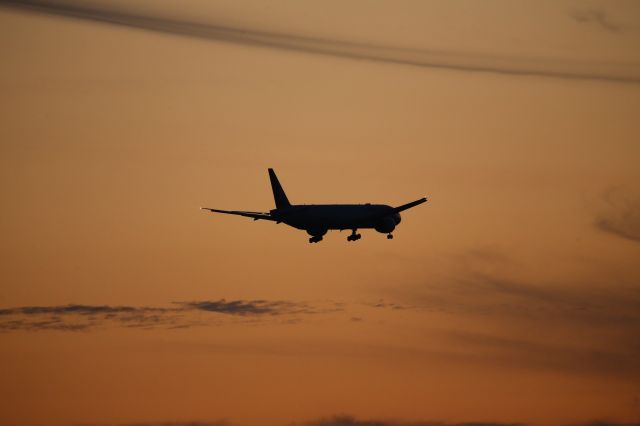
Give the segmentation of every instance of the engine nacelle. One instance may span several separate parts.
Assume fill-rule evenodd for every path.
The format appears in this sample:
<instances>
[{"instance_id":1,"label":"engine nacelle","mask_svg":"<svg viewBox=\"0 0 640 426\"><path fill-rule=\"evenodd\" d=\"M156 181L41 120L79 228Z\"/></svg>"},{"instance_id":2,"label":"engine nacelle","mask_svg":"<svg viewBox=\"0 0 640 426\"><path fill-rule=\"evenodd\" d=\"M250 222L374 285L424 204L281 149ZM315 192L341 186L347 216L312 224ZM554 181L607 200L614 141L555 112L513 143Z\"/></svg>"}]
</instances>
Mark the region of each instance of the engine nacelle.
<instances>
[{"instance_id":1,"label":"engine nacelle","mask_svg":"<svg viewBox=\"0 0 640 426\"><path fill-rule=\"evenodd\" d=\"M326 234L327 233L327 229L325 228L317 228L313 229L307 229L306 232L310 235L314 237L320 237Z\"/></svg>"},{"instance_id":2,"label":"engine nacelle","mask_svg":"<svg viewBox=\"0 0 640 426\"><path fill-rule=\"evenodd\" d=\"M386 216L388 217L385 217L376 224L375 229L377 232L384 233L388 233L392 232L395 228L396 224L394 217L390 216Z\"/></svg>"}]
</instances>

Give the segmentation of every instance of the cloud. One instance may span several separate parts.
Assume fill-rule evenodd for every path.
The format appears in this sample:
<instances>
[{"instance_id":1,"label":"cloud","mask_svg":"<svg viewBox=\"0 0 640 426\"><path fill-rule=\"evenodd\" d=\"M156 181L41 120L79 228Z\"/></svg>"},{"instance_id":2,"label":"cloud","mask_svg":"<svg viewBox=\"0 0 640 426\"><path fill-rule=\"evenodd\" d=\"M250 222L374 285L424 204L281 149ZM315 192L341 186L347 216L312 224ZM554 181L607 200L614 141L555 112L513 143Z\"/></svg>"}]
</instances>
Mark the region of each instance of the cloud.
<instances>
[{"instance_id":1,"label":"cloud","mask_svg":"<svg viewBox=\"0 0 640 426\"><path fill-rule=\"evenodd\" d=\"M338 415L336 416L324 418L304 423L305 426L515 426L524 425L521 423L480 422L476 421L459 423L453 423L437 421L420 421L412 422L396 420L363 420L347 415Z\"/></svg>"},{"instance_id":2,"label":"cloud","mask_svg":"<svg viewBox=\"0 0 640 426\"><path fill-rule=\"evenodd\" d=\"M579 423L570 426L640 426L640 422L630 422L628 423L624 422L620 422L605 420L595 420L584 423Z\"/></svg>"},{"instance_id":3,"label":"cloud","mask_svg":"<svg viewBox=\"0 0 640 426\"><path fill-rule=\"evenodd\" d=\"M637 339L640 334L640 288L634 284L578 279L574 282L530 282L523 278L517 278L518 265L504 256L479 255L475 250L471 254L453 257L453 273L440 279L428 277L422 283L405 286L396 285L390 290L392 295L419 310L452 316L468 325L470 319L474 327L444 329L434 332L444 341L439 356L448 360L469 364L476 363L532 370L550 370L577 375L606 375L632 381L640 379L640 344Z\"/></svg>"},{"instance_id":4,"label":"cloud","mask_svg":"<svg viewBox=\"0 0 640 426\"><path fill-rule=\"evenodd\" d=\"M328 417L305 423L305 426L388 426L400 424L397 422L390 421L372 420L359 420L351 416L343 415L337 415L339 416Z\"/></svg>"},{"instance_id":5,"label":"cloud","mask_svg":"<svg viewBox=\"0 0 640 426\"><path fill-rule=\"evenodd\" d=\"M595 223L596 228L602 231L631 241L640 242L640 196L633 194L626 194L619 190L611 189L604 194L603 199L606 205L601 214L596 218Z\"/></svg>"},{"instance_id":6,"label":"cloud","mask_svg":"<svg viewBox=\"0 0 640 426\"><path fill-rule=\"evenodd\" d=\"M342 307L330 302L318 303L295 302L291 301L243 300L228 301L221 299L213 301L174 302L171 307L87 305L76 304L45 306L26 306L0 309L0 331L12 331L21 330L32 331L47 330L70 331L85 331L109 325L133 328L187 328L206 325L220 325L223 320L221 316L259 319L275 316L288 316L283 323L296 323L299 315L319 314L342 311ZM204 316L197 314L198 312L208 314Z\"/></svg>"},{"instance_id":7,"label":"cloud","mask_svg":"<svg viewBox=\"0 0 640 426\"><path fill-rule=\"evenodd\" d=\"M216 24L178 20L167 17L134 13L122 8L118 10L102 8L83 2L60 2L41 0L0 0L0 5L68 17L204 39L232 43L368 61L471 72L487 72L511 75L524 75L570 79L586 79L635 84L640 83L640 69L632 64L624 64L560 60L537 57L498 56L485 54L475 54L424 49L416 49L377 45L291 34L262 31L250 28L230 27Z\"/></svg>"},{"instance_id":8,"label":"cloud","mask_svg":"<svg viewBox=\"0 0 640 426\"><path fill-rule=\"evenodd\" d=\"M640 333L640 289L637 285L611 282L602 282L598 279L587 280L580 278L571 280L536 282L517 276L520 266L507 255L499 251L483 249L473 249L452 257L451 273L441 278L427 277L424 282L405 286L393 285L390 294L398 300L407 301L411 307L461 314L513 320L552 320L564 324L578 325L607 329L613 327L632 328Z\"/></svg>"},{"instance_id":9,"label":"cloud","mask_svg":"<svg viewBox=\"0 0 640 426\"><path fill-rule=\"evenodd\" d=\"M495 315L537 319L557 320L566 323L589 325L593 327L606 327L630 325L636 327L640 327L640 292L633 289L614 285L600 287L584 286L573 286L563 283L540 284L536 285L514 279L504 278L482 273L478 273L456 283L466 291L465 303L468 310L487 315ZM477 300L471 300L475 295Z\"/></svg>"},{"instance_id":10,"label":"cloud","mask_svg":"<svg viewBox=\"0 0 640 426\"><path fill-rule=\"evenodd\" d=\"M99 326L107 322L116 323L128 327L150 327L175 324L177 319L177 310L170 308L93 305L70 304L68 305L42 306L30 306L0 309L0 330L32 330L85 331Z\"/></svg>"},{"instance_id":11,"label":"cloud","mask_svg":"<svg viewBox=\"0 0 640 426\"><path fill-rule=\"evenodd\" d=\"M115 307L104 305L96 306L88 305L68 304L70 305L52 306L31 306L15 308L0 309L0 315L25 314L23 315L52 314L75 314L84 315L107 314L111 314L130 313L138 311L164 311L167 309L159 308L137 308L126 306L115 306Z\"/></svg>"},{"instance_id":12,"label":"cloud","mask_svg":"<svg viewBox=\"0 0 640 426\"><path fill-rule=\"evenodd\" d=\"M450 332L447 336L447 341L463 349L462 351L452 351L450 356L466 363L475 362L496 365L501 367L522 368L533 370L547 370L567 372L580 375L593 374L613 376L635 380L640 376L640 350L613 345L580 345L573 343L553 342L545 341L543 336L531 337L516 337L465 332Z\"/></svg>"},{"instance_id":13,"label":"cloud","mask_svg":"<svg viewBox=\"0 0 640 426\"><path fill-rule=\"evenodd\" d=\"M409 309L409 307L404 305L399 304L394 302L388 302L381 299L381 300L378 301L374 303L368 303L364 305L367 306L375 308L384 308L396 310L400 310Z\"/></svg>"},{"instance_id":14,"label":"cloud","mask_svg":"<svg viewBox=\"0 0 640 426\"><path fill-rule=\"evenodd\" d=\"M152 422L130 423L122 424L119 426L228 426L231 424L224 420L220 420L216 421L180 421L158 422Z\"/></svg>"},{"instance_id":15,"label":"cloud","mask_svg":"<svg viewBox=\"0 0 640 426\"><path fill-rule=\"evenodd\" d=\"M215 421L155 421L145 422L123 423L118 424L113 426L229 426L233 424L225 420L217 420ZM74 426L110 426L110 425L103 423L79 423Z\"/></svg>"},{"instance_id":16,"label":"cloud","mask_svg":"<svg viewBox=\"0 0 640 426\"><path fill-rule=\"evenodd\" d=\"M583 23L594 24L606 31L614 33L621 31L621 27L610 20L606 11L601 8L593 8L589 9L581 9L573 11L570 15L576 22Z\"/></svg>"},{"instance_id":17,"label":"cloud","mask_svg":"<svg viewBox=\"0 0 640 426\"><path fill-rule=\"evenodd\" d=\"M603 328L617 327L632 328L640 333L640 292L637 288L621 285L584 285L559 282L534 284L519 279L503 277L491 272L467 271L464 276L450 277L440 284L419 286L396 291L399 297L408 298L411 304L418 308L490 318L529 321L557 321L561 324L566 324Z\"/></svg>"},{"instance_id":18,"label":"cloud","mask_svg":"<svg viewBox=\"0 0 640 426\"><path fill-rule=\"evenodd\" d=\"M48 320L37 320L15 319L4 321L0 321L0 331L19 330L35 331L42 330L75 331L83 331L88 329L95 325L86 323L82 324L71 324L59 319L55 318Z\"/></svg>"},{"instance_id":19,"label":"cloud","mask_svg":"<svg viewBox=\"0 0 640 426\"><path fill-rule=\"evenodd\" d=\"M180 303L183 307L210 312L215 312L233 315L247 316L252 315L276 315L298 313L313 313L321 311L314 311L308 304L285 301L277 301L257 300L247 301L237 300L228 302L223 299L216 301L206 301L188 302Z\"/></svg>"}]
</instances>

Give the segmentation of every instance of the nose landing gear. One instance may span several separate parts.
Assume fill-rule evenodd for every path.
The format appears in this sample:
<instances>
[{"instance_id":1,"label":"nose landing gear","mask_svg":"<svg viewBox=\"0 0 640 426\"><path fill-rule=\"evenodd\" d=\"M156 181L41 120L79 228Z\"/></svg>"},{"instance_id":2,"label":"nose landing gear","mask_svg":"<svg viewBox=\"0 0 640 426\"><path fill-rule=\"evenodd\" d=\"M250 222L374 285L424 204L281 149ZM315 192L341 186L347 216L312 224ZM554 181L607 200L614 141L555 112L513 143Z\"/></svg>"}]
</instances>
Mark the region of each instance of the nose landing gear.
<instances>
[{"instance_id":1,"label":"nose landing gear","mask_svg":"<svg viewBox=\"0 0 640 426\"><path fill-rule=\"evenodd\" d=\"M388 234L387 235L387 239L393 239L393 235L390 233Z\"/></svg>"}]
</instances>

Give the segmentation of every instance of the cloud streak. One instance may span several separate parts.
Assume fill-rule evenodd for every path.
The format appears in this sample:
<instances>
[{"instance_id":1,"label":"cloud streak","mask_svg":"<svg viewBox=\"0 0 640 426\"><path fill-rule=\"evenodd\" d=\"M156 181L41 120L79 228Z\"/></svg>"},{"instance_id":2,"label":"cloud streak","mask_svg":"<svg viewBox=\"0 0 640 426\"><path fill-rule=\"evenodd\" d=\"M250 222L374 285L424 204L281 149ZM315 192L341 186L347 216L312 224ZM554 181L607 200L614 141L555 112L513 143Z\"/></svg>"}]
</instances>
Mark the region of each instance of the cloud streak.
<instances>
[{"instance_id":1,"label":"cloud streak","mask_svg":"<svg viewBox=\"0 0 640 426\"><path fill-rule=\"evenodd\" d=\"M228 302L223 299L216 301L201 301L178 303L184 307L201 311L222 313L226 314L243 316L296 314L301 313L305 314L318 313L322 313L330 311L334 311L338 308L331 309L327 308L316 308L304 303L285 301L275 301L259 300L247 301L237 300Z\"/></svg>"},{"instance_id":2,"label":"cloud streak","mask_svg":"<svg viewBox=\"0 0 640 426\"><path fill-rule=\"evenodd\" d=\"M473 319L475 327L463 330L450 329L439 333L443 341L442 356L450 361L455 360L468 364L476 363L530 370L550 370L582 375L606 375L631 380L640 379L640 345L637 340L640 330L640 291L637 286L613 282L581 281L575 282L530 283L523 279L504 277L513 266L506 257L475 251L470 254L455 258L456 273L439 283L431 281L403 288L396 286L392 291L395 297L405 301L417 309Z\"/></svg>"},{"instance_id":3,"label":"cloud streak","mask_svg":"<svg viewBox=\"0 0 640 426\"><path fill-rule=\"evenodd\" d=\"M102 305L96 306L92 305L88 305L68 304L70 305L52 306L31 306L14 308L0 309L0 316L18 314L29 315L48 314L59 315L68 314L91 315L101 314L112 315L124 313L128 313L148 311L166 311L166 309L160 308L138 308L127 306L114 306Z\"/></svg>"},{"instance_id":4,"label":"cloud streak","mask_svg":"<svg viewBox=\"0 0 640 426\"><path fill-rule=\"evenodd\" d=\"M517 267L506 254L475 248L452 258L455 273L435 283L430 277L429 282L405 287L394 287L391 293L398 300L407 300L412 307L491 318L529 320L537 321L541 319L558 321L563 324L604 328L619 327L632 328L640 333L640 289L634 285L579 279L574 282L556 282L536 283L520 278L511 277L507 272Z\"/></svg>"},{"instance_id":5,"label":"cloud streak","mask_svg":"<svg viewBox=\"0 0 640 426\"><path fill-rule=\"evenodd\" d=\"M76 331L85 331L100 326L106 322L117 323L127 327L151 327L176 324L177 318L177 309L153 307L142 307L68 304L70 305L44 306L30 306L0 309L0 331L19 330L28 330L32 331L43 330Z\"/></svg>"},{"instance_id":6,"label":"cloud streak","mask_svg":"<svg viewBox=\"0 0 640 426\"><path fill-rule=\"evenodd\" d=\"M615 33L620 31L621 27L612 22L609 18L605 10L600 8L592 8L590 9L581 9L573 11L570 15L576 22L583 23L592 23L598 26L602 29L609 32Z\"/></svg>"},{"instance_id":7,"label":"cloud streak","mask_svg":"<svg viewBox=\"0 0 640 426\"><path fill-rule=\"evenodd\" d=\"M0 5L26 10L147 30L222 42L292 51L384 63L469 72L485 72L509 75L523 75L569 79L583 79L636 84L640 83L640 67L636 64L625 64L526 57L502 56L386 46L274 32L173 19L167 17L137 14L124 9L116 10L101 8L81 2L60 2L39 0L0 0Z\"/></svg>"},{"instance_id":8,"label":"cloud streak","mask_svg":"<svg viewBox=\"0 0 640 426\"><path fill-rule=\"evenodd\" d=\"M346 415L337 415L330 417L324 418L304 423L303 426L522 426L522 423L506 423L494 422L476 421L457 423L453 423L438 421L421 421L411 422L398 420L362 419L358 419L352 416Z\"/></svg>"},{"instance_id":9,"label":"cloud streak","mask_svg":"<svg viewBox=\"0 0 640 426\"><path fill-rule=\"evenodd\" d=\"M583 423L579 423L570 426L640 426L640 422L619 422L608 420L595 420L589 422Z\"/></svg>"},{"instance_id":10,"label":"cloud streak","mask_svg":"<svg viewBox=\"0 0 640 426\"><path fill-rule=\"evenodd\" d=\"M640 197L636 196L626 196L618 191L609 190L603 197L607 207L596 219L594 224L598 230L632 241L640 242Z\"/></svg>"},{"instance_id":11,"label":"cloud streak","mask_svg":"<svg viewBox=\"0 0 640 426\"><path fill-rule=\"evenodd\" d=\"M213 301L174 302L172 307L87 305L76 304L45 306L26 306L0 309L0 331L37 331L46 330L69 331L85 331L111 325L133 328L187 328L197 326L221 324L225 317L258 320L276 316L286 316L291 323L295 316L336 312L342 309L338 305L330 303L320 304L286 301L248 300L236 300L228 301L221 299Z\"/></svg>"},{"instance_id":12,"label":"cloud streak","mask_svg":"<svg viewBox=\"0 0 640 426\"><path fill-rule=\"evenodd\" d=\"M119 426L228 426L231 424L224 420L220 420L216 421L180 421L158 422L153 422L131 423L122 424Z\"/></svg>"},{"instance_id":13,"label":"cloud streak","mask_svg":"<svg viewBox=\"0 0 640 426\"><path fill-rule=\"evenodd\" d=\"M497 366L501 368L508 367L534 370L561 371L580 375L593 374L612 376L634 380L640 377L640 363L638 359L640 352L637 348L627 348L610 344L596 345L596 347L540 341L536 341L530 338L519 338L467 332L452 332L447 335L447 341L464 350L460 352L452 351L450 356L466 363L475 362Z\"/></svg>"}]
</instances>

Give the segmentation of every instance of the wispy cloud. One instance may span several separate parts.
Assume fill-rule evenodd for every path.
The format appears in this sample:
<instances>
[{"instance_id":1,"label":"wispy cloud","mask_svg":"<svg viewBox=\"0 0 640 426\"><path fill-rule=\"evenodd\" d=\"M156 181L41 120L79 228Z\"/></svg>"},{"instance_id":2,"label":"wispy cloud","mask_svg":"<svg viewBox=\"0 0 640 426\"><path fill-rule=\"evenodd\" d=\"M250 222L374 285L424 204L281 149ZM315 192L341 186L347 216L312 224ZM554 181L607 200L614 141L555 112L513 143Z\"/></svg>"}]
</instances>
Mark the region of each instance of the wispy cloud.
<instances>
[{"instance_id":1,"label":"wispy cloud","mask_svg":"<svg viewBox=\"0 0 640 426\"><path fill-rule=\"evenodd\" d=\"M70 305L44 306L30 306L0 309L0 330L49 330L72 331L83 331L100 326L106 322L116 323L128 327L154 327L162 325L175 325L178 321L177 309L154 307L142 307L68 304Z\"/></svg>"},{"instance_id":2,"label":"wispy cloud","mask_svg":"<svg viewBox=\"0 0 640 426\"><path fill-rule=\"evenodd\" d=\"M514 368L534 370L558 371L581 375L605 375L634 380L640 376L640 363L637 359L640 355L640 348L633 348L610 344L598 345L552 342L546 341L544 336L532 336L520 337L464 332L451 332L446 335L447 341L460 348L460 351L451 351L450 356L466 363L475 362L497 366L501 368Z\"/></svg>"},{"instance_id":3,"label":"wispy cloud","mask_svg":"<svg viewBox=\"0 0 640 426\"><path fill-rule=\"evenodd\" d=\"M523 425L523 423L505 423L497 422L475 421L456 423L437 421L416 421L414 422L389 419L385 420L377 419L360 419L347 415L338 415L303 423L304 426L516 426Z\"/></svg>"},{"instance_id":4,"label":"wispy cloud","mask_svg":"<svg viewBox=\"0 0 640 426\"><path fill-rule=\"evenodd\" d=\"M398 300L405 301L412 306L462 314L508 319L537 320L541 319L558 321L563 324L582 325L598 328L619 326L636 328L640 333L640 287L614 282L602 282L580 278L573 280L536 282L518 276L519 265L506 254L499 251L482 249L472 249L451 258L452 274L437 278L427 277L424 282L405 286L394 286L390 294Z\"/></svg>"},{"instance_id":5,"label":"wispy cloud","mask_svg":"<svg viewBox=\"0 0 640 426\"><path fill-rule=\"evenodd\" d=\"M118 425L121 426L228 426L231 424L224 420L220 420L216 421L180 421L158 422L149 422L129 423Z\"/></svg>"},{"instance_id":6,"label":"wispy cloud","mask_svg":"<svg viewBox=\"0 0 640 426\"><path fill-rule=\"evenodd\" d=\"M640 242L640 196L636 195L625 194L621 189L610 189L604 194L603 199L606 205L602 212L598 215L595 221L595 226L600 230L625 239L633 241Z\"/></svg>"},{"instance_id":7,"label":"wispy cloud","mask_svg":"<svg viewBox=\"0 0 640 426\"><path fill-rule=\"evenodd\" d=\"M375 308L384 308L396 310L400 310L409 309L409 307L408 306L393 302L386 301L382 299L374 303L368 303L364 305Z\"/></svg>"},{"instance_id":8,"label":"wispy cloud","mask_svg":"<svg viewBox=\"0 0 640 426\"><path fill-rule=\"evenodd\" d=\"M621 31L621 27L613 22L608 15L605 9L601 8L584 8L575 10L569 15L577 22L582 23L593 24L606 31L614 33Z\"/></svg>"},{"instance_id":9,"label":"wispy cloud","mask_svg":"<svg viewBox=\"0 0 640 426\"><path fill-rule=\"evenodd\" d=\"M256 315L272 315L324 313L339 310L338 306L334 304L330 307L321 307L299 302L258 300L247 301L237 300L228 302L223 299L216 301L205 301L185 302L177 303L185 308L187 308L209 312L215 312L233 315L247 316Z\"/></svg>"},{"instance_id":10,"label":"wispy cloud","mask_svg":"<svg viewBox=\"0 0 640 426\"><path fill-rule=\"evenodd\" d=\"M235 317L246 318L251 317L254 321L265 317L286 316L288 323L293 323L297 315L303 315L327 313L341 311L341 307L334 303L315 303L284 301L250 300L236 300L228 301L221 299L212 301L174 302L171 307L87 305L76 304L45 306L26 306L0 309L0 331L21 330L35 331L44 330L73 331L84 331L110 325L134 328L186 328L196 326L220 324L224 317ZM195 315L199 312L212 315L210 316Z\"/></svg>"},{"instance_id":11,"label":"wispy cloud","mask_svg":"<svg viewBox=\"0 0 640 426\"><path fill-rule=\"evenodd\" d=\"M526 319L552 319L567 323L588 325L592 327L605 327L630 325L640 328L640 291L622 286L595 287L591 286L578 287L564 283L537 285L513 279L496 276L484 273L475 273L465 279L461 279L454 284L464 292L461 308L468 312L490 316L508 316Z\"/></svg>"},{"instance_id":12,"label":"wispy cloud","mask_svg":"<svg viewBox=\"0 0 640 426\"><path fill-rule=\"evenodd\" d=\"M363 419L345 414L340 414L303 422L293 422L288 426L526 426L528 423L512 422L480 421L450 422L439 420L426 420L410 421L394 419ZM113 426L230 426L234 424L226 420L218 420L214 421L158 421L127 423L123 423ZM628 422L609 420L593 420L588 422L570 424L565 426L640 426L640 422ZM81 423L74 426L107 426L102 423Z\"/></svg>"},{"instance_id":13,"label":"wispy cloud","mask_svg":"<svg viewBox=\"0 0 640 426\"><path fill-rule=\"evenodd\" d=\"M439 334L443 341L443 354L447 359L470 363L474 362L533 370L551 370L574 374L611 375L631 380L640 379L640 345L636 339L640 334L640 287L614 282L601 283L592 281L537 283L513 277L514 262L510 262L503 256L479 255L474 251L469 255L454 258L455 272L434 282L427 280L423 283L395 287L391 290L395 297L419 309L473 320L473 328L444 330Z\"/></svg>"},{"instance_id":14,"label":"wispy cloud","mask_svg":"<svg viewBox=\"0 0 640 426\"><path fill-rule=\"evenodd\" d=\"M488 54L406 48L353 42L326 38L309 37L301 35L262 31L251 28L230 27L216 24L173 19L165 16L134 13L124 8L100 8L94 4L83 2L61 2L41 0L0 0L0 4L27 10L148 30L223 42L279 49L360 60L471 72L487 72L511 75L524 75L572 79L588 79L624 83L640 84L640 68L634 63L625 64L552 59L539 57L496 56Z\"/></svg>"},{"instance_id":15,"label":"wispy cloud","mask_svg":"<svg viewBox=\"0 0 640 426\"><path fill-rule=\"evenodd\" d=\"M67 314L94 315L98 314L113 315L125 313L144 312L150 311L157 312L163 312L167 310L166 308L138 307L122 306L94 305L90 305L68 304L70 305L50 306L31 306L12 308L0 309L0 316L5 315L21 314L28 315L49 314L60 315Z\"/></svg>"},{"instance_id":16,"label":"wispy cloud","mask_svg":"<svg viewBox=\"0 0 640 426\"><path fill-rule=\"evenodd\" d=\"M582 423L578 423L570 426L640 426L640 422L618 422L610 420L594 420L588 422Z\"/></svg>"}]
</instances>

